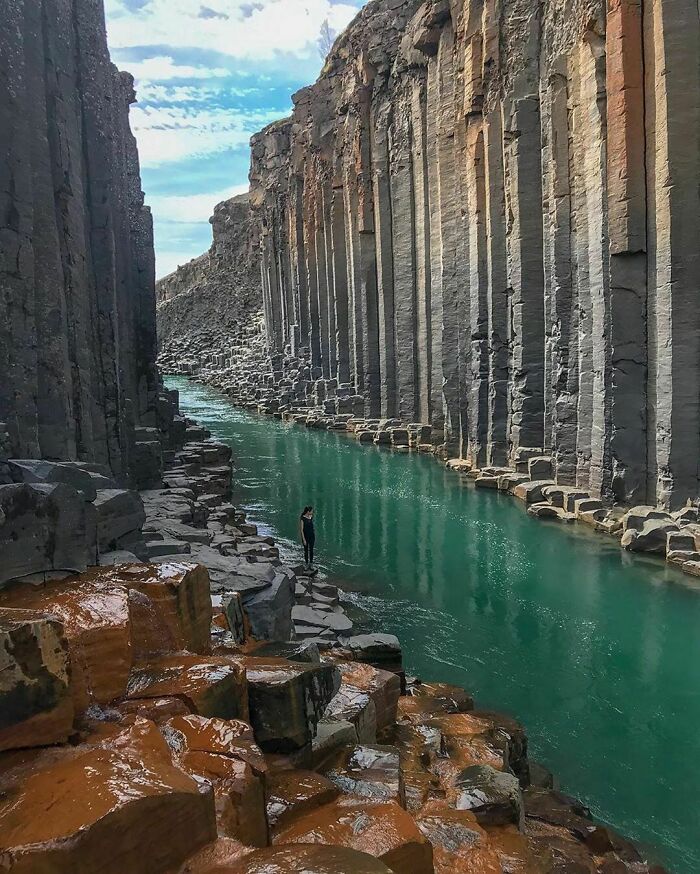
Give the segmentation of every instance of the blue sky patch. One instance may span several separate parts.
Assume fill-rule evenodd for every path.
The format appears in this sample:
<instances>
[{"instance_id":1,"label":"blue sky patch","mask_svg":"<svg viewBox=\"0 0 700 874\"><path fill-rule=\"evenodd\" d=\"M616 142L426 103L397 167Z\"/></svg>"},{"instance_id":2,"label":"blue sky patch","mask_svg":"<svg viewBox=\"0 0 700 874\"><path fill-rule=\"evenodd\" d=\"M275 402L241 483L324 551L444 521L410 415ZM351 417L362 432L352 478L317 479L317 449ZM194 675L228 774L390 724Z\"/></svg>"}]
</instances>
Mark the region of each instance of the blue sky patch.
<instances>
[{"instance_id":1,"label":"blue sky patch","mask_svg":"<svg viewBox=\"0 0 700 874\"><path fill-rule=\"evenodd\" d=\"M291 113L290 94L315 79L323 62L317 44L325 20L334 32L341 32L362 4L359 0L192 0L105 0L109 40L114 63L135 75L138 100L131 113L132 126L139 142L144 190L155 217L157 273L160 278L207 249L212 239L209 218L216 203L248 189L249 137L268 124Z\"/></svg>"}]
</instances>

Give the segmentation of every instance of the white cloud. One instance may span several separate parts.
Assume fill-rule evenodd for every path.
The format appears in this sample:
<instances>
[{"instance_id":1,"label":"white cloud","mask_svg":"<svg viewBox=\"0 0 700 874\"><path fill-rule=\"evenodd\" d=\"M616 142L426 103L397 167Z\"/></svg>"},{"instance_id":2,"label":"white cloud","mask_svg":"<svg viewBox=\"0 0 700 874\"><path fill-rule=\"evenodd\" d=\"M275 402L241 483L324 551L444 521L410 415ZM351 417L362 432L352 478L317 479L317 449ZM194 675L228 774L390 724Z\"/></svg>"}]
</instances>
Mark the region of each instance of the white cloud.
<instances>
[{"instance_id":1,"label":"white cloud","mask_svg":"<svg viewBox=\"0 0 700 874\"><path fill-rule=\"evenodd\" d=\"M191 223L196 222L207 222L212 214L215 206L222 201L248 191L248 185L244 183L211 193L192 195L184 195L158 196L149 198L148 202L152 209L156 219L162 221Z\"/></svg>"},{"instance_id":2,"label":"white cloud","mask_svg":"<svg viewBox=\"0 0 700 874\"><path fill-rule=\"evenodd\" d=\"M125 61L124 66L136 79L148 81L165 81L175 79L204 79L229 76L229 71L224 68L209 68L201 66L177 65L171 57L158 55L137 62Z\"/></svg>"},{"instance_id":3,"label":"white cloud","mask_svg":"<svg viewBox=\"0 0 700 874\"><path fill-rule=\"evenodd\" d=\"M142 167L154 167L169 162L210 155L225 150L247 145L253 133L280 117L279 108L246 111L217 108L185 107L178 106L162 107L141 106L137 105L131 109L131 126L137 138Z\"/></svg>"},{"instance_id":4,"label":"white cloud","mask_svg":"<svg viewBox=\"0 0 700 874\"><path fill-rule=\"evenodd\" d=\"M138 9L130 9L124 0L106 0L109 39L112 49L122 49L146 45L207 50L240 59L267 60L279 53L288 53L301 57L308 57L316 52L316 43L322 22L327 18L333 29L341 31L357 13L357 7L343 3L332 3L328 0L258 0L252 3L245 0L209 0L205 3L188 0L149 0Z\"/></svg>"}]
</instances>

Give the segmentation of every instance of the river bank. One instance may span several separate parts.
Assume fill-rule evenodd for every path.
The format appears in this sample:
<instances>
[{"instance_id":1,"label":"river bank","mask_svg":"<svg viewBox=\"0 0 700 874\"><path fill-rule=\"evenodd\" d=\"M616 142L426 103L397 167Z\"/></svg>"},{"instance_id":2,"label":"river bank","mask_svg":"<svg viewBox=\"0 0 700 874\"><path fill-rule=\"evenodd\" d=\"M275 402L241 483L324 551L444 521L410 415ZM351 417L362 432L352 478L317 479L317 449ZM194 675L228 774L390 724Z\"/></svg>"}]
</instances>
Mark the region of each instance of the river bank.
<instances>
[{"instance_id":1,"label":"river bank","mask_svg":"<svg viewBox=\"0 0 700 874\"><path fill-rule=\"evenodd\" d=\"M285 548L295 546L296 508L311 500L318 504L322 563L334 582L345 584L375 627L400 636L409 671L469 687L486 706L514 713L528 728L532 751L599 815L641 840L663 848L673 870L694 871L698 864L697 823L685 800L699 790L694 770L686 765L700 753L690 728L698 717L694 678L687 668L699 654L695 629L700 621L697 593L683 584L692 581L655 557L631 556L584 526L562 526L530 518L519 502L490 491L480 490L423 454L410 456L374 446L360 448L345 435L297 427L234 408L224 394L178 379L184 406L233 447L237 462L237 499L249 509L249 515Z\"/></svg>"},{"instance_id":2,"label":"river bank","mask_svg":"<svg viewBox=\"0 0 700 874\"><path fill-rule=\"evenodd\" d=\"M203 874L263 871L275 859L283 871L320 871L416 874L516 869L537 872L564 870L655 872L628 841L591 819L585 806L552 790L548 771L530 764L524 730L514 719L476 708L470 694L457 687L406 678L398 641L389 635L355 635L329 583L303 578L280 561L274 539L259 533L231 501L231 449L194 423L185 420L183 447L168 450L161 487L142 490L143 517L125 542L102 542L101 566L76 576L52 573L40 580L11 580L0 595L3 634L24 648L13 647L14 702L30 703L20 677L30 651L51 679L51 694L33 698L34 717L15 705L9 729L2 734L0 833L9 871L115 871ZM73 799L70 816L56 816L54 786L61 784Z\"/></svg>"}]
</instances>

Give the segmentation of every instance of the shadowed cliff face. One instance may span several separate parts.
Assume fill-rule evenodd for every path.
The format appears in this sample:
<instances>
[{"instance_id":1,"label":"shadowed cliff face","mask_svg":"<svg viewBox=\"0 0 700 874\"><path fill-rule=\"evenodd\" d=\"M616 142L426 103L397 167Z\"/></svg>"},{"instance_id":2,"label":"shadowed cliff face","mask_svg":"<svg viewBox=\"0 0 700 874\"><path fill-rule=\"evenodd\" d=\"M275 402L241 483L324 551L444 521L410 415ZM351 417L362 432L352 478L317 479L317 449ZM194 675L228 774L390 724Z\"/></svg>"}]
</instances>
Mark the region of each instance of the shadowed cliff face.
<instances>
[{"instance_id":1,"label":"shadowed cliff face","mask_svg":"<svg viewBox=\"0 0 700 874\"><path fill-rule=\"evenodd\" d=\"M136 144L129 127L128 112L134 97L132 78L112 66L107 47L102 4L88 0L6 0L0 34L0 347L0 455L90 461L108 465L117 476L129 474L135 426L155 426L156 393L154 265L151 216L143 201Z\"/></svg>"},{"instance_id":2,"label":"shadowed cliff face","mask_svg":"<svg viewBox=\"0 0 700 874\"><path fill-rule=\"evenodd\" d=\"M248 193L218 204L210 220L213 230L213 244L208 252L191 261L157 283L159 347L166 367L169 361L181 360L189 355L200 355L207 350L219 351L236 340L249 323L258 316L262 303L260 267L256 249L258 234L250 211Z\"/></svg>"},{"instance_id":3,"label":"shadowed cliff face","mask_svg":"<svg viewBox=\"0 0 700 874\"><path fill-rule=\"evenodd\" d=\"M373 0L337 42L317 83L295 94L293 116L264 129L252 142L251 201L260 218L264 306L271 352L309 350L313 377L354 384L364 398L366 415L426 422L477 467L512 463L534 451L553 455L558 481L607 499L678 506L700 494L697 459L700 453L700 190L700 16L696 0L641 3L637 0L453 0L388 2Z\"/></svg>"}]
</instances>

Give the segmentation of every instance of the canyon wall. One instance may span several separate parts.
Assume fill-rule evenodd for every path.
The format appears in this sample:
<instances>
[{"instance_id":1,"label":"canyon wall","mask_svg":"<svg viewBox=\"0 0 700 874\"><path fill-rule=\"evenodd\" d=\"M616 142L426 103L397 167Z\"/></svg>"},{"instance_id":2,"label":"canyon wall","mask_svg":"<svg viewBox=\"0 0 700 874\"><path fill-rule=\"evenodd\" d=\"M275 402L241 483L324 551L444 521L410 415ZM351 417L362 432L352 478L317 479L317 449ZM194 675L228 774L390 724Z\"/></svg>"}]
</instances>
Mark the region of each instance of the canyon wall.
<instances>
[{"instance_id":1,"label":"canyon wall","mask_svg":"<svg viewBox=\"0 0 700 874\"><path fill-rule=\"evenodd\" d=\"M138 426L157 426L158 384L155 362L156 350L153 235L150 211L144 206L136 144L128 122L129 105L135 100L132 77L115 69L109 58L102 0L5 0L0 37L0 402L0 456L96 462L108 466L118 478L130 477Z\"/></svg>"},{"instance_id":2,"label":"canyon wall","mask_svg":"<svg viewBox=\"0 0 700 874\"><path fill-rule=\"evenodd\" d=\"M608 500L677 506L700 493L700 10L695 0L452 0L372 0L337 41L317 83L294 94L294 115L263 130L252 141L251 201L260 221L264 303L270 351L310 356L312 378L351 384L364 397L365 415L428 423L450 453L462 455L476 467L510 465L531 455L551 454L558 480Z\"/></svg>"},{"instance_id":3,"label":"canyon wall","mask_svg":"<svg viewBox=\"0 0 700 874\"><path fill-rule=\"evenodd\" d=\"M258 314L262 304L261 277L257 246L257 231L249 206L249 197L247 193L218 204L210 220L213 232L213 242L208 252L180 267L157 283L157 315L159 345L163 362L174 361L195 353L198 357L208 350L218 350L233 341Z\"/></svg>"}]
</instances>

